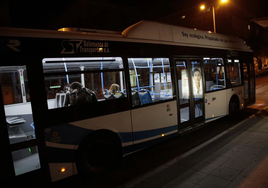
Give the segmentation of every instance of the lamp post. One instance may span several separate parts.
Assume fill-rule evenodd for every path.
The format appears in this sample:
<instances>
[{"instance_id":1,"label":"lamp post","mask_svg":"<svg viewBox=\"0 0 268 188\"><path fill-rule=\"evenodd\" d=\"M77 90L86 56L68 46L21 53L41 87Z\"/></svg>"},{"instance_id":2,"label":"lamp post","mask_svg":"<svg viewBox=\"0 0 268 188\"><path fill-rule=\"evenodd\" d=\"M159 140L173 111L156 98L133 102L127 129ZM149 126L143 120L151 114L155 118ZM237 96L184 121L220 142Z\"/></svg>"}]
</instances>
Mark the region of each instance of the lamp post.
<instances>
[{"instance_id":1,"label":"lamp post","mask_svg":"<svg viewBox=\"0 0 268 188\"><path fill-rule=\"evenodd\" d=\"M216 22L215 13L215 9L213 5L212 7L213 21L213 25L214 33L216 33ZM200 8L201 10L205 10L206 8L206 6L205 5L201 5ZM229 0L221 0L221 3L225 3ZM207 11L210 11L210 9L207 9Z\"/></svg>"},{"instance_id":2,"label":"lamp post","mask_svg":"<svg viewBox=\"0 0 268 188\"><path fill-rule=\"evenodd\" d=\"M213 23L214 33L216 33L216 27L215 14L215 9L213 5L212 9L213 15Z\"/></svg>"}]
</instances>

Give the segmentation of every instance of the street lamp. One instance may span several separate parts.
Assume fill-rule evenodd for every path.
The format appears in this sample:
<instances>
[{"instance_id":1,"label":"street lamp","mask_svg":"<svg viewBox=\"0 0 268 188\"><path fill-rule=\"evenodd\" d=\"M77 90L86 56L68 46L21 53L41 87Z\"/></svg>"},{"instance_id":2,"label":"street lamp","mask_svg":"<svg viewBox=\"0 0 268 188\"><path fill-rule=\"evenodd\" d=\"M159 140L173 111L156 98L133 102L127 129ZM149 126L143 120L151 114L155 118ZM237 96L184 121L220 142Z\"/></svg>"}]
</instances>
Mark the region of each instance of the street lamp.
<instances>
[{"instance_id":1,"label":"street lamp","mask_svg":"<svg viewBox=\"0 0 268 188\"><path fill-rule=\"evenodd\" d=\"M215 13L215 9L213 5L212 7L213 19L213 23L214 33L216 33L216 28ZM205 10L206 8L206 6L205 5L201 5L200 8L201 10ZM221 0L221 3L226 3L229 1L227 0ZM207 9L207 11L210 11L210 9Z\"/></svg>"}]
</instances>

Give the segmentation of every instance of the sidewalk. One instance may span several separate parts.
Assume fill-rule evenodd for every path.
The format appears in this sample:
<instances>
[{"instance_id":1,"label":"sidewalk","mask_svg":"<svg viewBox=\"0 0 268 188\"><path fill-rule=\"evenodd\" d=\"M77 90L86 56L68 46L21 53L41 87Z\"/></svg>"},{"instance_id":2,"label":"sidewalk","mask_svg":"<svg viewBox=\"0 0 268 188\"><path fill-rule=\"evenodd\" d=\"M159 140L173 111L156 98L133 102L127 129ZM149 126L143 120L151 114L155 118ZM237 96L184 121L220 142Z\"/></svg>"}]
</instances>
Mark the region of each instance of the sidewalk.
<instances>
[{"instance_id":1,"label":"sidewalk","mask_svg":"<svg viewBox=\"0 0 268 188\"><path fill-rule=\"evenodd\" d=\"M268 108L259 111L255 114L218 135L195 148L150 172L142 175L138 178L119 187L120 188L204 188L202 187L211 188L268 188Z\"/></svg>"}]
</instances>

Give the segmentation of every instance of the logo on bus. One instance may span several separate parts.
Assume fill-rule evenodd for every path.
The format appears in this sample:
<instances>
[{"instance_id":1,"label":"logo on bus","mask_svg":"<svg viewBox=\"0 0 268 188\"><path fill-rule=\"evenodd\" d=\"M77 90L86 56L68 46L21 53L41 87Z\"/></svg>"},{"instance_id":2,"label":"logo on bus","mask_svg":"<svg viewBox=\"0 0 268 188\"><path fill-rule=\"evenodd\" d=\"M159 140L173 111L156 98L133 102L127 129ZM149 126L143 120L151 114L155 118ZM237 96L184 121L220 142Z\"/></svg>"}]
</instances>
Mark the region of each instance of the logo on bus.
<instances>
[{"instance_id":1,"label":"logo on bus","mask_svg":"<svg viewBox=\"0 0 268 188\"><path fill-rule=\"evenodd\" d=\"M170 105L168 103L167 106L166 112L167 110L167 112L171 111Z\"/></svg>"},{"instance_id":2,"label":"logo on bus","mask_svg":"<svg viewBox=\"0 0 268 188\"><path fill-rule=\"evenodd\" d=\"M63 40L61 45L62 45L63 50L62 48L61 54L68 54L87 53L92 54L101 53L110 53L109 47L109 43L107 42L99 41L101 42L96 41L82 40Z\"/></svg>"},{"instance_id":3,"label":"logo on bus","mask_svg":"<svg viewBox=\"0 0 268 188\"><path fill-rule=\"evenodd\" d=\"M17 52L21 52L20 51L18 48L20 45L20 41L18 40L10 39L8 45L7 43L7 47L8 47L13 50Z\"/></svg>"}]
</instances>

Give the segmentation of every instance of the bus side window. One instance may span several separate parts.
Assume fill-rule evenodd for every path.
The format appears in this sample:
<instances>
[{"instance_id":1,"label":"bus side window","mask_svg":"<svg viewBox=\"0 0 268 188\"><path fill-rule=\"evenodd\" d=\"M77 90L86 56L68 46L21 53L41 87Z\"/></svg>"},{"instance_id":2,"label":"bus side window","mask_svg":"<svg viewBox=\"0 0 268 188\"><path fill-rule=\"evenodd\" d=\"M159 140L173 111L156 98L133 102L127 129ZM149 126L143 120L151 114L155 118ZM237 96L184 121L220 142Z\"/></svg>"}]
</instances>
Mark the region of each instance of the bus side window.
<instances>
[{"instance_id":1,"label":"bus side window","mask_svg":"<svg viewBox=\"0 0 268 188\"><path fill-rule=\"evenodd\" d=\"M128 58L128 62L130 75L130 80L132 92L132 106L136 106L143 105L155 102L174 98L173 97L172 82L171 78L169 58Z\"/></svg>"},{"instance_id":2,"label":"bus side window","mask_svg":"<svg viewBox=\"0 0 268 188\"><path fill-rule=\"evenodd\" d=\"M206 92L223 89L226 88L226 84L225 73L224 62L222 58L212 58L206 57L208 58L204 58L204 66L205 82L205 86Z\"/></svg>"},{"instance_id":3,"label":"bus side window","mask_svg":"<svg viewBox=\"0 0 268 188\"><path fill-rule=\"evenodd\" d=\"M126 97L126 92L122 58L106 57L105 58L99 57L89 57L85 58L45 58L43 61L43 65L45 76L45 83L47 94L48 109L65 107L87 103L92 103L118 99Z\"/></svg>"}]
</instances>

